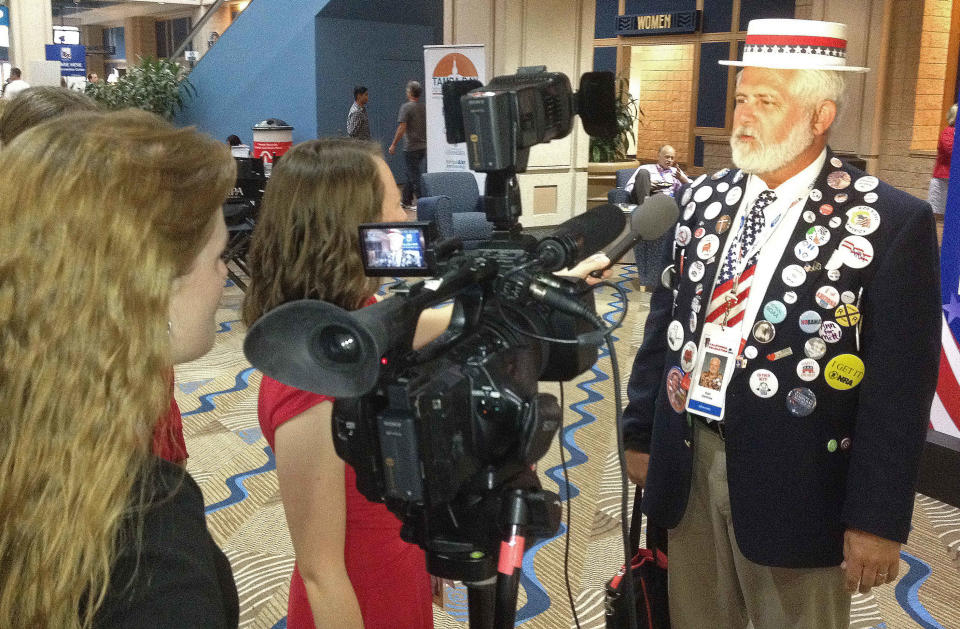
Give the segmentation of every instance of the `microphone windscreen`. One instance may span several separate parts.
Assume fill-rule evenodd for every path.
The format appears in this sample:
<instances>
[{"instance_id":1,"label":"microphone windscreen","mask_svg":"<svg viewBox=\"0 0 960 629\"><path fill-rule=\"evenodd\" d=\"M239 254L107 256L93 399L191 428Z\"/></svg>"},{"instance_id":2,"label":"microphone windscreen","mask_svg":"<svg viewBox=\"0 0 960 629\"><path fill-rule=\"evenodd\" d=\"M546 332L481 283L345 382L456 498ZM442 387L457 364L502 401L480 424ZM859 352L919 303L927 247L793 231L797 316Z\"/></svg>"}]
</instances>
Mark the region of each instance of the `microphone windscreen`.
<instances>
[{"instance_id":1,"label":"microphone windscreen","mask_svg":"<svg viewBox=\"0 0 960 629\"><path fill-rule=\"evenodd\" d=\"M617 135L616 94L614 75L610 72L588 72L581 77L580 88L576 96L577 107L584 129L588 135L596 137L612 138Z\"/></svg>"},{"instance_id":2,"label":"microphone windscreen","mask_svg":"<svg viewBox=\"0 0 960 629\"><path fill-rule=\"evenodd\" d=\"M466 80L452 81L445 82L442 87L443 112L447 142L452 144L465 142L465 135L461 102L461 97L474 89L483 85L480 81L470 79Z\"/></svg>"},{"instance_id":3,"label":"microphone windscreen","mask_svg":"<svg viewBox=\"0 0 960 629\"><path fill-rule=\"evenodd\" d=\"M567 264L574 264L600 250L618 236L622 231L626 222L623 212L619 207L609 204L604 204L568 220L561 224L546 240L572 240L576 245L574 259L565 260Z\"/></svg>"},{"instance_id":4,"label":"microphone windscreen","mask_svg":"<svg viewBox=\"0 0 960 629\"><path fill-rule=\"evenodd\" d=\"M663 194L656 194L647 198L642 205L634 209L630 219L631 228L644 240L655 240L660 237L678 221L680 210L674 198Z\"/></svg>"}]
</instances>

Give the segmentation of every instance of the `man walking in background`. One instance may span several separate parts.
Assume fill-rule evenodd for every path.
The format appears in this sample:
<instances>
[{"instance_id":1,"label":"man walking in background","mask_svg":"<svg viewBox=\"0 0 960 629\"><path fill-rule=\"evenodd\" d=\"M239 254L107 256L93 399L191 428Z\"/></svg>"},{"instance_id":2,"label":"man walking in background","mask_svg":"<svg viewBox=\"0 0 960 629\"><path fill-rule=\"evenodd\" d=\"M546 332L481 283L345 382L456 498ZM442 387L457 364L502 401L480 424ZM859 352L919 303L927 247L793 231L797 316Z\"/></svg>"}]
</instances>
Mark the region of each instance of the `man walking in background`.
<instances>
[{"instance_id":1,"label":"man walking in background","mask_svg":"<svg viewBox=\"0 0 960 629\"><path fill-rule=\"evenodd\" d=\"M22 79L21 70L17 67L13 67L10 72L10 76L6 85L3 91L3 98L8 100L12 99L24 90L30 87L29 83L23 80Z\"/></svg>"},{"instance_id":2,"label":"man walking in background","mask_svg":"<svg viewBox=\"0 0 960 629\"><path fill-rule=\"evenodd\" d=\"M420 100L422 93L422 87L418 81L408 81L406 88L407 101L400 108L398 115L398 125L394 139L388 150L391 155L395 154L397 144L401 138L405 138L404 153L407 180L402 191L402 205L407 209L413 209L414 197L420 197L420 178L421 166L426 154L426 125L425 106Z\"/></svg>"},{"instance_id":3,"label":"man walking in background","mask_svg":"<svg viewBox=\"0 0 960 629\"><path fill-rule=\"evenodd\" d=\"M364 86L358 86L354 88L354 102L351 107L347 117L347 133L349 137L361 140L370 140L371 138L368 114L367 115L366 105L369 99L368 89Z\"/></svg>"}]
</instances>

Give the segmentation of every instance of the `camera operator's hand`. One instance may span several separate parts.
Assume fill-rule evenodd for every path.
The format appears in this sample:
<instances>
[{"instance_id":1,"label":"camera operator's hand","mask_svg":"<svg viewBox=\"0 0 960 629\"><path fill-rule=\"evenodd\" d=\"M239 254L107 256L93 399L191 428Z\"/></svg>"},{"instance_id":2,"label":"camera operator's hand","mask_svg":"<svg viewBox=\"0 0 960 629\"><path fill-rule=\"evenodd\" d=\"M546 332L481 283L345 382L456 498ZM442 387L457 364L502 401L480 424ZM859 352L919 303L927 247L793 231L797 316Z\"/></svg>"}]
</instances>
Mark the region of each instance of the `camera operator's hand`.
<instances>
[{"instance_id":1,"label":"camera operator's hand","mask_svg":"<svg viewBox=\"0 0 960 629\"><path fill-rule=\"evenodd\" d=\"M612 275L612 268L606 268L611 266L611 261L604 253L600 252L592 255L583 260L574 267L558 271L554 274L560 276L574 277L585 280L587 284L592 286L609 277ZM590 273L602 269L606 269L600 278L591 277Z\"/></svg>"},{"instance_id":2,"label":"camera operator's hand","mask_svg":"<svg viewBox=\"0 0 960 629\"><path fill-rule=\"evenodd\" d=\"M648 470L650 454L628 449L624 452L627 469L627 473L630 480L641 488L644 488Z\"/></svg>"}]
</instances>

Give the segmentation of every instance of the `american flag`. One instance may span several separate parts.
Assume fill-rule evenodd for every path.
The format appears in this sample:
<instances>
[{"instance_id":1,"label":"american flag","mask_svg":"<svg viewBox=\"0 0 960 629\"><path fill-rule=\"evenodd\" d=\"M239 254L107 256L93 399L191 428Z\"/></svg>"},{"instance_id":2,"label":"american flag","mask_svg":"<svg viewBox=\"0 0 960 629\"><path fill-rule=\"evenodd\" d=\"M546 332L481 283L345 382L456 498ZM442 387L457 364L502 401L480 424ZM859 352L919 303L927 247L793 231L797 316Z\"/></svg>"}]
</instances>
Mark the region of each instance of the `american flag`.
<instances>
[{"instance_id":1,"label":"american flag","mask_svg":"<svg viewBox=\"0 0 960 629\"><path fill-rule=\"evenodd\" d=\"M960 249L960 186L954 185L948 189L948 197L941 250L941 288L943 303L942 348L940 360L938 385L931 412L931 425L936 430L960 438L960 346L957 341L960 337L960 257L957 253ZM960 160L954 160L951 166L951 177L953 181L960 181Z\"/></svg>"}]
</instances>

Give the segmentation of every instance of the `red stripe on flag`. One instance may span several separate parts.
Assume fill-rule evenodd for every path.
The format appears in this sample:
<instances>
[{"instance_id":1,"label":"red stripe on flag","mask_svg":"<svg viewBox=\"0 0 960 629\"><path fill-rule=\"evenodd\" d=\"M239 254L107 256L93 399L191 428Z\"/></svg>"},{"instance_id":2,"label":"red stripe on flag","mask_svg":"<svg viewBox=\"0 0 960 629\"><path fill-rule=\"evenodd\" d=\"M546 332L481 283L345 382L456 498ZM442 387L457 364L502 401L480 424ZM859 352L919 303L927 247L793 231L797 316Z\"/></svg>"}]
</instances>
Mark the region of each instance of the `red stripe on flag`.
<instances>
[{"instance_id":1,"label":"red stripe on flag","mask_svg":"<svg viewBox=\"0 0 960 629\"><path fill-rule=\"evenodd\" d=\"M949 362L944 351L941 350L937 390L941 402L959 431L960 429L960 383L957 379L957 375L953 372Z\"/></svg>"},{"instance_id":2,"label":"red stripe on flag","mask_svg":"<svg viewBox=\"0 0 960 629\"><path fill-rule=\"evenodd\" d=\"M846 40L837 38L795 35L747 35L745 45L797 46L818 46L845 49L847 44Z\"/></svg>"}]
</instances>

